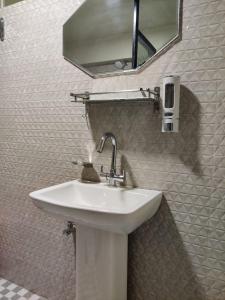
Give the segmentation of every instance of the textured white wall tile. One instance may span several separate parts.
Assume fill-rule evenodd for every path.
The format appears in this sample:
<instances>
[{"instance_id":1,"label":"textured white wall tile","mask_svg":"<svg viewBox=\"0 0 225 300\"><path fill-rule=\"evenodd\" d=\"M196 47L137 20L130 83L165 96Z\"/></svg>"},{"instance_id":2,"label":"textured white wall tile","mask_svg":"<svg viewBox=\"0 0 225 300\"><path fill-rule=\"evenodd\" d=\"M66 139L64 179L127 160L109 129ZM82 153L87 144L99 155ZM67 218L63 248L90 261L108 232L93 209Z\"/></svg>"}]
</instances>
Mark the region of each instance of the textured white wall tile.
<instances>
[{"instance_id":1,"label":"textured white wall tile","mask_svg":"<svg viewBox=\"0 0 225 300\"><path fill-rule=\"evenodd\" d=\"M48 216L35 208L28 196L29 192L39 188L79 177L80 168L71 165L71 161L77 159L87 159L91 141L97 143L104 131L112 131L117 136L119 147L118 168L122 161L128 173L128 182L141 187L163 190L165 198L158 214L130 236L128 300L225 300L225 294L225 178L225 144L224 140L225 126L225 0L184 0L183 40L139 75L123 76L93 80L62 58L62 25L83 1L73 0L28 0L6 8L0 12L6 21L6 41L0 44L0 188L0 274L51 300L74 300L76 287L75 280L75 259L74 240L62 237L63 223ZM182 83L180 132L176 134L161 134L161 114L153 114L151 105L93 105L90 109L91 133L83 119L84 107L70 103L70 92L117 90L161 85L161 77L170 74L180 75ZM102 163L107 167L110 162L110 148L102 154L93 153L93 158L97 171Z\"/></svg>"}]
</instances>

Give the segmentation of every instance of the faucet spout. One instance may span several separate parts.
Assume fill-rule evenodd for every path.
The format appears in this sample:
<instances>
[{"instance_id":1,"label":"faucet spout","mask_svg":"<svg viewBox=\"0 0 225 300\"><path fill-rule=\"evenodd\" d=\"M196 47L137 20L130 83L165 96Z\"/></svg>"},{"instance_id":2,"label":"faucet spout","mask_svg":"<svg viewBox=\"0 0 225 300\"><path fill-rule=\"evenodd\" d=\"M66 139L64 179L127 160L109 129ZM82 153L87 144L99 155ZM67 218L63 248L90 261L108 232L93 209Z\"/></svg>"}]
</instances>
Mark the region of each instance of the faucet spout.
<instances>
[{"instance_id":1,"label":"faucet spout","mask_svg":"<svg viewBox=\"0 0 225 300\"><path fill-rule=\"evenodd\" d=\"M116 138L112 133L108 132L102 136L99 144L97 148L97 152L102 153L103 150L105 145L106 140L110 139L112 144L112 156L111 165L110 174L113 175L116 173L116 163L117 147L117 143Z\"/></svg>"},{"instance_id":2,"label":"faucet spout","mask_svg":"<svg viewBox=\"0 0 225 300\"><path fill-rule=\"evenodd\" d=\"M103 172L103 166L101 166L101 171L100 176L105 177L107 180L109 185L113 186L117 186L116 185L117 182L124 183L125 181L126 174L124 170L121 172L123 173L118 175L116 172L116 160L117 148L117 144L115 135L110 132L106 132L101 138L100 142L97 147L97 151L100 153L102 153L103 149L104 149L105 143L108 139L110 139L112 144L112 156L111 167L109 173L107 173Z\"/></svg>"},{"instance_id":3,"label":"faucet spout","mask_svg":"<svg viewBox=\"0 0 225 300\"><path fill-rule=\"evenodd\" d=\"M99 144L97 148L98 153L102 153L103 149L104 149L105 143L107 139L110 139L112 144L112 153L111 168L109 173L105 173L103 170L103 166L101 166L101 171L100 176L105 177L107 180L109 185L112 186L116 186L117 183L124 183L126 175L124 169L121 174L118 175L116 171L116 163L117 147L117 143L116 138L112 133L108 132L102 136Z\"/></svg>"}]
</instances>

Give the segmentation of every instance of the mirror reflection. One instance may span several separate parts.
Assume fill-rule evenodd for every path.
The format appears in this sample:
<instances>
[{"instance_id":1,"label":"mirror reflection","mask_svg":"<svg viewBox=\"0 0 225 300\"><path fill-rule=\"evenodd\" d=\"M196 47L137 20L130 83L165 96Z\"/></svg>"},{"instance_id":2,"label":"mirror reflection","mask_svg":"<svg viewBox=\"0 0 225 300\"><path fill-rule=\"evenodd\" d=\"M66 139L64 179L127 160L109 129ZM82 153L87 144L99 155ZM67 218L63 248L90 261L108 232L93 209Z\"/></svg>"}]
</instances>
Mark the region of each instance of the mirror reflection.
<instances>
[{"instance_id":1,"label":"mirror reflection","mask_svg":"<svg viewBox=\"0 0 225 300\"><path fill-rule=\"evenodd\" d=\"M179 39L179 14L180 0L87 0L80 7L64 25L63 30L63 54L66 59L86 72L91 76L108 74L140 69L163 49L169 46L170 42L174 42Z\"/></svg>"},{"instance_id":2,"label":"mirror reflection","mask_svg":"<svg viewBox=\"0 0 225 300\"><path fill-rule=\"evenodd\" d=\"M5 6L9 6L17 3L18 2L24 1L22 0L3 0L2 4L3 8Z\"/></svg>"}]
</instances>

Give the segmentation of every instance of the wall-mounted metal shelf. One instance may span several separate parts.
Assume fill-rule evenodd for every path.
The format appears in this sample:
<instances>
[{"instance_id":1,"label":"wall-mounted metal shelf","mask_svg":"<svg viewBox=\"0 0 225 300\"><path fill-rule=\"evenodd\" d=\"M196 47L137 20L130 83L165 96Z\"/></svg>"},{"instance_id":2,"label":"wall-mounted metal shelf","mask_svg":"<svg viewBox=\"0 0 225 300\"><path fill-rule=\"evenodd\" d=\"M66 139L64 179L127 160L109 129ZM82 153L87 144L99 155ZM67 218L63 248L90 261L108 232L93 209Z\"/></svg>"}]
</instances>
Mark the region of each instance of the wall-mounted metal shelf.
<instances>
[{"instance_id":1,"label":"wall-mounted metal shelf","mask_svg":"<svg viewBox=\"0 0 225 300\"><path fill-rule=\"evenodd\" d=\"M125 104L130 103L153 103L154 107L154 111L159 111L160 107L160 88L155 86L154 90L148 89L150 88L144 89L142 88L134 90L127 90L108 92L96 92L92 93L88 92L80 93L70 93L70 96L74 98L71 102L77 103L81 103L85 104L85 113L83 116L86 120L88 128L90 128L89 119L89 108L87 104L98 104L121 103Z\"/></svg>"},{"instance_id":2,"label":"wall-mounted metal shelf","mask_svg":"<svg viewBox=\"0 0 225 300\"><path fill-rule=\"evenodd\" d=\"M92 93L88 92L82 93L75 94L77 93L70 93L70 96L74 98L71 102L76 102L74 103L80 102L84 104L96 104L117 102L121 103L140 102L152 102L158 106L159 106L160 92L160 88L155 86L154 90L148 89L150 88L144 89L142 88L134 90L127 90L108 92L96 92Z\"/></svg>"}]
</instances>

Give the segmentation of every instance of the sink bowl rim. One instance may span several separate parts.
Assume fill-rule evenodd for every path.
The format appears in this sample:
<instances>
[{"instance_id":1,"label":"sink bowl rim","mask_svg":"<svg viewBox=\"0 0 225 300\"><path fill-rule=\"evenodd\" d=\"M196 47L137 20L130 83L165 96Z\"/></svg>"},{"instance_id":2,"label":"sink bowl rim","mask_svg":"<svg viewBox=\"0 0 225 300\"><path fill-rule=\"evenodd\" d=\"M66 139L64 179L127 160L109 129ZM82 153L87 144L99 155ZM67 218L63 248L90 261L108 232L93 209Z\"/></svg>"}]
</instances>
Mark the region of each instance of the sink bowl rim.
<instances>
[{"instance_id":1,"label":"sink bowl rim","mask_svg":"<svg viewBox=\"0 0 225 300\"><path fill-rule=\"evenodd\" d=\"M114 187L110 186L106 183L103 182L99 183L83 183L78 180L73 180L66 182L62 183L31 192L29 195L35 202L39 202L38 201L52 205L58 206L64 208L68 208L77 210L82 211L88 211L93 213L113 215L122 215L127 216L132 214L143 208L148 205L151 201L157 197L162 197L162 192L156 190L152 190L128 187ZM128 210L124 211L111 211L104 209L99 210L99 208L90 207L79 205L77 206L69 205L65 202L63 203L55 202L49 197L40 193L54 190L61 187L66 187L74 184L79 185L88 185L92 187L101 188L99 189L106 188L115 191L120 192L118 191L125 192L135 192L140 195L145 197L149 195L152 199L148 200L143 204L133 207ZM154 192L155 194L154 196L150 193ZM144 196L143 191L145 194Z\"/></svg>"}]
</instances>

